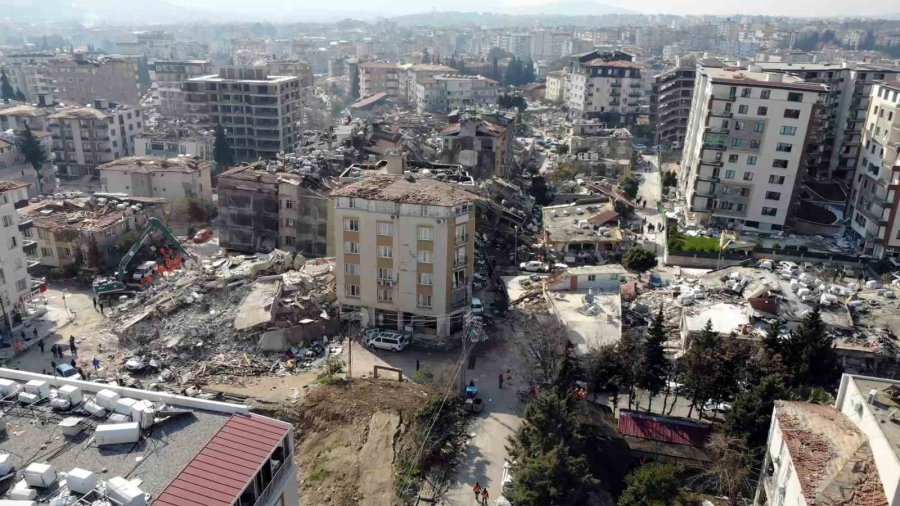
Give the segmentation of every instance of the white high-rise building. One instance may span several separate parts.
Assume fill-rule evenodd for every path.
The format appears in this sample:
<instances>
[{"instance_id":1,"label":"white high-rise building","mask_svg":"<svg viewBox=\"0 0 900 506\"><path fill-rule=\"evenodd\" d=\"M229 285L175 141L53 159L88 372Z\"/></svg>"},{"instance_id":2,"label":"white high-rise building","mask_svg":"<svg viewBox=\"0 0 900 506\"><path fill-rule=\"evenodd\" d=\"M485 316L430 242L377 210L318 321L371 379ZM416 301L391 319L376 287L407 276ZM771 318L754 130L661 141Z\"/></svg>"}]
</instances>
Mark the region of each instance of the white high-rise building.
<instances>
[{"instance_id":1,"label":"white high-rise building","mask_svg":"<svg viewBox=\"0 0 900 506\"><path fill-rule=\"evenodd\" d=\"M794 76L733 68L699 67L697 75L684 145L682 163L684 175L681 182L689 220L699 223L766 231L782 230L789 213L795 190L802 180L801 170L810 122L827 90L825 85L808 83Z\"/></svg>"},{"instance_id":2,"label":"white high-rise building","mask_svg":"<svg viewBox=\"0 0 900 506\"><path fill-rule=\"evenodd\" d=\"M628 117L634 117L640 111L640 102L643 95L640 65L632 61L633 57L627 53L617 52L601 53L596 50L586 53L573 56L569 65L564 92L565 102L572 115L587 119L598 118L609 123L617 123Z\"/></svg>"},{"instance_id":3,"label":"white high-rise building","mask_svg":"<svg viewBox=\"0 0 900 506\"><path fill-rule=\"evenodd\" d=\"M17 326L16 321L23 313L21 306L21 297L29 291L31 285L25 249L36 249L36 241L26 236L30 227L30 221L20 219L17 209L26 206L28 202L27 183L0 181L0 332L3 336L10 336L11 329Z\"/></svg>"}]
</instances>

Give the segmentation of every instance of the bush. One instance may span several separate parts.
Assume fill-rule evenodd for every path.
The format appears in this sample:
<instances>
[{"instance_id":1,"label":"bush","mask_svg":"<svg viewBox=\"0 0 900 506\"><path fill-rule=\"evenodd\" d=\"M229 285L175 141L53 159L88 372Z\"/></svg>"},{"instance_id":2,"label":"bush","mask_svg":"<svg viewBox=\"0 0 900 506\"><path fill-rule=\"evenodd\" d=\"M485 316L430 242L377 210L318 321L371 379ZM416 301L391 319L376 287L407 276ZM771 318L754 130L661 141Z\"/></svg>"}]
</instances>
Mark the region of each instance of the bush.
<instances>
[{"instance_id":1,"label":"bush","mask_svg":"<svg viewBox=\"0 0 900 506\"><path fill-rule=\"evenodd\" d=\"M809 251L809 248L805 245L801 245L798 247L798 251L801 253L805 253Z\"/></svg>"},{"instance_id":2,"label":"bush","mask_svg":"<svg viewBox=\"0 0 900 506\"><path fill-rule=\"evenodd\" d=\"M775 243L772 247L772 249L777 251L782 249L782 247L779 243Z\"/></svg>"},{"instance_id":3,"label":"bush","mask_svg":"<svg viewBox=\"0 0 900 506\"><path fill-rule=\"evenodd\" d=\"M632 248L627 251L623 257L622 263L625 268L637 272L644 272L658 265L655 253L649 250L642 248Z\"/></svg>"}]
</instances>

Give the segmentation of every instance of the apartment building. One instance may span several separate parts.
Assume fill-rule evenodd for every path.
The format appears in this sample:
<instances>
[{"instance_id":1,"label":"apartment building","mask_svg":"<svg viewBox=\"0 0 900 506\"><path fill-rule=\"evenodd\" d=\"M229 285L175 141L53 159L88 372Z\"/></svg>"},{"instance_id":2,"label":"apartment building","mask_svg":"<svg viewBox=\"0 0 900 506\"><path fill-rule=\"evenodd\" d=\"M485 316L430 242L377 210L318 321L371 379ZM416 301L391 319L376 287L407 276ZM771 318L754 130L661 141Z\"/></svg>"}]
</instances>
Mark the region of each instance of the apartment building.
<instances>
[{"instance_id":1,"label":"apartment building","mask_svg":"<svg viewBox=\"0 0 900 506\"><path fill-rule=\"evenodd\" d=\"M55 160L58 176L63 179L98 175L97 166L134 154L134 138L144 132L144 117L140 108L120 105L104 100L92 101L92 106L63 108L48 116L48 126L52 135Z\"/></svg>"},{"instance_id":2,"label":"apartment building","mask_svg":"<svg viewBox=\"0 0 900 506\"><path fill-rule=\"evenodd\" d=\"M494 46L501 49L519 59L530 59L532 50L532 35L529 33L505 33L496 35L494 39Z\"/></svg>"},{"instance_id":3,"label":"apartment building","mask_svg":"<svg viewBox=\"0 0 900 506\"><path fill-rule=\"evenodd\" d=\"M474 244L476 195L458 186L429 177L379 175L346 185L332 192L334 203L334 235L336 242L337 299L344 317L356 319L368 327L407 329L415 333L445 337L462 329L471 298Z\"/></svg>"},{"instance_id":4,"label":"apartment building","mask_svg":"<svg viewBox=\"0 0 900 506\"><path fill-rule=\"evenodd\" d=\"M123 158L101 165L99 169L101 192L125 194L140 197L156 197L166 199L170 204L175 205L188 198L196 198L209 205L213 205L211 176L213 164L204 160L187 157L168 158L145 156L134 156Z\"/></svg>"},{"instance_id":5,"label":"apartment building","mask_svg":"<svg viewBox=\"0 0 900 506\"><path fill-rule=\"evenodd\" d=\"M191 78L183 84L187 116L199 126L211 128L218 124L224 126L237 160L252 160L273 158L279 153L292 152L297 139L302 97L299 77L268 75L266 65L250 67L222 67L218 74Z\"/></svg>"},{"instance_id":6,"label":"apartment building","mask_svg":"<svg viewBox=\"0 0 900 506\"><path fill-rule=\"evenodd\" d=\"M184 82L194 77L208 75L213 72L213 66L211 60L170 61L154 61L150 67L150 78L154 88L154 96L157 100L158 111L162 116L179 117L185 114L184 92L182 88Z\"/></svg>"},{"instance_id":7,"label":"apartment building","mask_svg":"<svg viewBox=\"0 0 900 506\"><path fill-rule=\"evenodd\" d=\"M29 258L44 266L58 269L73 268L85 268L97 271L115 267L122 254L119 241L128 234L139 234L149 217L165 218L165 199L127 196L95 193L91 198L46 199L28 204L18 211L31 227L30 236L36 243L33 251L28 251Z\"/></svg>"},{"instance_id":8,"label":"apartment building","mask_svg":"<svg viewBox=\"0 0 900 506\"><path fill-rule=\"evenodd\" d=\"M604 153L606 157L623 158L631 158L633 150L633 137L629 130L622 128L610 128L597 120L579 120L572 122L569 132L569 154L575 154L581 151L592 150L598 150Z\"/></svg>"},{"instance_id":9,"label":"apartment building","mask_svg":"<svg viewBox=\"0 0 900 506\"><path fill-rule=\"evenodd\" d=\"M217 189L220 227L220 246L230 250L252 252L266 252L277 248L316 257L333 255L332 231L329 227L332 206L326 194L331 190L317 177L301 174L283 164L260 163L231 168L219 176Z\"/></svg>"},{"instance_id":10,"label":"apartment building","mask_svg":"<svg viewBox=\"0 0 900 506\"><path fill-rule=\"evenodd\" d=\"M150 156L168 158L176 158L180 156L194 157L211 162L214 156L213 150L215 137L214 130L193 127L192 125L178 124L162 124L158 122L152 129L134 137L134 154L141 156Z\"/></svg>"},{"instance_id":11,"label":"apartment building","mask_svg":"<svg viewBox=\"0 0 900 506\"><path fill-rule=\"evenodd\" d=\"M427 76L419 79L416 84L416 108L419 113L431 112L446 114L453 111L496 104L499 90L499 82L480 76L466 76L450 74L431 77Z\"/></svg>"},{"instance_id":12,"label":"apartment building","mask_svg":"<svg viewBox=\"0 0 900 506\"><path fill-rule=\"evenodd\" d=\"M696 63L693 59L679 60L676 65L654 76L650 101L651 123L657 124L656 143L675 149L681 149L684 144L684 139L692 104L694 82L696 75Z\"/></svg>"},{"instance_id":13,"label":"apartment building","mask_svg":"<svg viewBox=\"0 0 900 506\"><path fill-rule=\"evenodd\" d=\"M406 65L402 66L400 76L401 84L400 95L403 100L410 104L418 104L418 93L419 89L417 85L419 81L429 77L436 77L442 75L453 75L458 74L457 70L451 67L444 65L422 64Z\"/></svg>"},{"instance_id":14,"label":"apartment building","mask_svg":"<svg viewBox=\"0 0 900 506\"><path fill-rule=\"evenodd\" d=\"M530 48L530 55L533 60L555 60L567 56L573 52L572 35L565 32L558 32L550 30L543 29L531 31Z\"/></svg>"},{"instance_id":15,"label":"apartment building","mask_svg":"<svg viewBox=\"0 0 900 506\"><path fill-rule=\"evenodd\" d=\"M600 53L596 50L571 57L566 77L565 102L573 117L588 118L598 118L608 123L631 122L640 111L640 103L643 95L642 90L641 66L634 62L631 55L617 51Z\"/></svg>"},{"instance_id":16,"label":"apartment building","mask_svg":"<svg viewBox=\"0 0 900 506\"><path fill-rule=\"evenodd\" d=\"M47 118L55 110L52 108L42 107L26 104L6 105L0 104L0 131L12 130L17 131L23 129L26 125L33 131L49 131L49 122Z\"/></svg>"},{"instance_id":17,"label":"apartment building","mask_svg":"<svg viewBox=\"0 0 900 506\"><path fill-rule=\"evenodd\" d=\"M847 215L850 219L850 230L863 245L863 253L880 258L886 257L900 260L900 222L897 218L900 194L897 190L900 183L900 89L900 81L876 83L872 88L862 140L862 153L854 176Z\"/></svg>"},{"instance_id":18,"label":"apartment building","mask_svg":"<svg viewBox=\"0 0 900 506\"><path fill-rule=\"evenodd\" d=\"M131 106L139 106L142 92L137 63L133 58L110 56L104 56L89 58L81 52L69 57L61 58L49 64L47 68L47 76L52 79L55 87L55 98L67 105L87 105L98 99L102 99Z\"/></svg>"},{"instance_id":19,"label":"apartment building","mask_svg":"<svg viewBox=\"0 0 900 506\"><path fill-rule=\"evenodd\" d=\"M368 62L358 64L359 80L359 91L361 97L367 97L379 92L385 92L391 98L399 98L401 88L400 83L401 71L400 66L394 63Z\"/></svg>"},{"instance_id":20,"label":"apartment building","mask_svg":"<svg viewBox=\"0 0 900 506\"><path fill-rule=\"evenodd\" d=\"M737 227L762 231L778 231L783 229L794 199L795 189L801 182L809 125L827 91L824 85L805 82L795 76L739 69L735 67L718 68L700 66L698 70L682 157L683 176L680 180L682 193L685 197L689 219L696 222L730 228Z\"/></svg>"},{"instance_id":21,"label":"apartment building","mask_svg":"<svg viewBox=\"0 0 900 506\"><path fill-rule=\"evenodd\" d=\"M11 337L11 330L17 326L23 314L21 297L30 290L31 282L27 269L26 250L33 251L36 245L34 241L23 235L32 225L26 220L20 220L17 210L28 204L27 183L0 181L0 252L0 324L0 334Z\"/></svg>"},{"instance_id":22,"label":"apartment building","mask_svg":"<svg viewBox=\"0 0 900 506\"><path fill-rule=\"evenodd\" d=\"M103 430L115 426L117 437L128 442L113 446L98 444L73 444L72 436L62 437L58 423L36 423L34 413L26 409L9 408L4 417L11 427L16 427L16 437L4 440L3 453L26 456L40 440L47 453L42 455L42 467L55 483L67 476L67 490L59 494L68 497L99 495L89 489L102 487L114 502L160 506L233 505L260 506L299 506L297 471L292 424L250 412L248 406L117 385L2 368L0 380L12 393L36 386L43 393L53 391L75 403L93 398L109 407L131 405L134 423L123 423L109 409L94 417L94 423L79 422L66 428L76 434L75 439L101 441ZM28 465L20 464L9 470L11 480L24 483ZM38 502L5 500L7 504L29 504ZM19 498L36 489L25 487ZM142 444L155 450L138 452Z\"/></svg>"},{"instance_id":23,"label":"apartment building","mask_svg":"<svg viewBox=\"0 0 900 506\"><path fill-rule=\"evenodd\" d=\"M545 82L546 84L545 99L551 102L558 103L563 103L565 100L565 95L566 71L554 71L548 73Z\"/></svg>"},{"instance_id":24,"label":"apartment building","mask_svg":"<svg viewBox=\"0 0 900 506\"><path fill-rule=\"evenodd\" d=\"M489 179L493 177L507 178L514 164L512 144L514 137L511 119L501 115L496 116L487 114L477 115L467 113L460 116L450 118L451 123L441 131L441 135L443 163L458 164L476 179Z\"/></svg>"},{"instance_id":25,"label":"apartment building","mask_svg":"<svg viewBox=\"0 0 900 506\"><path fill-rule=\"evenodd\" d=\"M268 70L269 75L286 76L293 76L299 79L301 88L309 88L314 86L314 77L310 65L305 61L297 59L279 59L277 60L271 60L267 62Z\"/></svg>"},{"instance_id":26,"label":"apartment building","mask_svg":"<svg viewBox=\"0 0 900 506\"><path fill-rule=\"evenodd\" d=\"M900 430L893 420L900 405L900 381L844 374L833 407L802 402L776 401L761 475L753 505L772 505L787 506L815 504L893 505L900 504L900 456L897 449L900 445Z\"/></svg>"}]
</instances>

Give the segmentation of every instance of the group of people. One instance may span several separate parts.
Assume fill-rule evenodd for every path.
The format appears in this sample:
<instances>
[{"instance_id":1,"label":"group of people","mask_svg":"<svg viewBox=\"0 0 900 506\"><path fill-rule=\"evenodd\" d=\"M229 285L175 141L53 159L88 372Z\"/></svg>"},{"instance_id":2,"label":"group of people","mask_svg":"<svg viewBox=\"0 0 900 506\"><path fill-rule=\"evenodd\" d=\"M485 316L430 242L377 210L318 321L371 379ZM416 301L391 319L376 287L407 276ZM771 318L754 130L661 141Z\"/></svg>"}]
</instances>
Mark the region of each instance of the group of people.
<instances>
[{"instance_id":1,"label":"group of people","mask_svg":"<svg viewBox=\"0 0 900 506\"><path fill-rule=\"evenodd\" d=\"M473 491L475 495L476 502L483 506L488 506L489 497L489 492L487 487L482 487L478 481L473 487Z\"/></svg>"}]
</instances>

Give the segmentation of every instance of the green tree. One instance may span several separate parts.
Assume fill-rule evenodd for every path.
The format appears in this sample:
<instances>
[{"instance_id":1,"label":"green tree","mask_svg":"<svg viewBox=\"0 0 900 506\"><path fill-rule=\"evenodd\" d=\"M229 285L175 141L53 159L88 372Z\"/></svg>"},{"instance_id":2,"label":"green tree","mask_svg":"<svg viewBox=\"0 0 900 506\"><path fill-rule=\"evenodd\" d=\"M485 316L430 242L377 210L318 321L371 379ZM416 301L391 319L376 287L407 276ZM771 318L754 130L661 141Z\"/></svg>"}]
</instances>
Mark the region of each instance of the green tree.
<instances>
[{"instance_id":1,"label":"green tree","mask_svg":"<svg viewBox=\"0 0 900 506\"><path fill-rule=\"evenodd\" d=\"M38 189L39 193L43 193L43 175L41 170L44 164L48 162L49 158L44 147L34 135L30 128L26 123L25 128L18 133L16 140L16 144L18 149L23 156L26 163L30 164L35 171L38 184Z\"/></svg>"},{"instance_id":2,"label":"green tree","mask_svg":"<svg viewBox=\"0 0 900 506\"><path fill-rule=\"evenodd\" d=\"M652 399L662 391L665 386L670 364L665 352L665 344L667 340L667 333L663 311L661 306L640 346L635 382L637 387L645 391L649 397L647 409L648 413L652 408Z\"/></svg>"},{"instance_id":3,"label":"green tree","mask_svg":"<svg viewBox=\"0 0 900 506\"><path fill-rule=\"evenodd\" d=\"M0 69L0 97L5 103L9 103L10 100L14 100L16 98L14 90L9 81L8 77L6 73L5 68Z\"/></svg>"},{"instance_id":4,"label":"green tree","mask_svg":"<svg viewBox=\"0 0 900 506\"><path fill-rule=\"evenodd\" d=\"M780 356L784 368L788 373L786 380L788 386L805 388L809 389L819 387L830 391L834 390L842 372L841 366L834 348L834 336L826 330L818 307L805 315L799 327L784 339L777 339L767 336L763 344L770 356Z\"/></svg>"},{"instance_id":5,"label":"green tree","mask_svg":"<svg viewBox=\"0 0 900 506\"><path fill-rule=\"evenodd\" d=\"M224 128L221 124L215 126L214 151L214 160L218 166L218 170L223 171L235 164L234 154L231 148L230 142L226 135Z\"/></svg>"},{"instance_id":6,"label":"green tree","mask_svg":"<svg viewBox=\"0 0 900 506\"><path fill-rule=\"evenodd\" d=\"M27 101L27 97L25 95L21 90L17 88L15 92L16 96L16 100L21 102L25 102Z\"/></svg>"},{"instance_id":7,"label":"green tree","mask_svg":"<svg viewBox=\"0 0 900 506\"><path fill-rule=\"evenodd\" d=\"M637 196L640 184L640 180L637 176L633 174L629 174L622 179L622 188L623 192L629 200L634 200Z\"/></svg>"},{"instance_id":8,"label":"green tree","mask_svg":"<svg viewBox=\"0 0 900 506\"><path fill-rule=\"evenodd\" d=\"M625 268L634 272L642 273L656 266L657 264L657 259L655 253L647 249L635 247L628 250L623 257L622 263Z\"/></svg>"},{"instance_id":9,"label":"green tree","mask_svg":"<svg viewBox=\"0 0 900 506\"><path fill-rule=\"evenodd\" d=\"M691 340L688 350L681 359L681 368L684 372L683 380L684 386L691 403L688 418L692 415L694 408L701 409L702 418L702 406L706 401L717 397L718 387L716 383L719 377L722 365L721 358L724 354L720 337L712 328L712 324L709 320L703 330Z\"/></svg>"},{"instance_id":10,"label":"green tree","mask_svg":"<svg viewBox=\"0 0 900 506\"><path fill-rule=\"evenodd\" d=\"M621 218L625 220L629 219L634 213L634 207L630 204L626 202L617 199L614 203L614 209Z\"/></svg>"},{"instance_id":11,"label":"green tree","mask_svg":"<svg viewBox=\"0 0 900 506\"><path fill-rule=\"evenodd\" d=\"M666 506L678 504L677 499L680 493L680 485L678 469L674 465L659 463L650 463L639 467L629 474L625 479L626 488L620 496L618 502L618 506Z\"/></svg>"},{"instance_id":12,"label":"green tree","mask_svg":"<svg viewBox=\"0 0 900 506\"><path fill-rule=\"evenodd\" d=\"M737 395L732 406L732 410L725 414L725 420L722 426L723 431L730 436L738 440L761 461L768 435L775 400L788 398L790 394L781 377L776 375L764 376Z\"/></svg>"}]
</instances>

